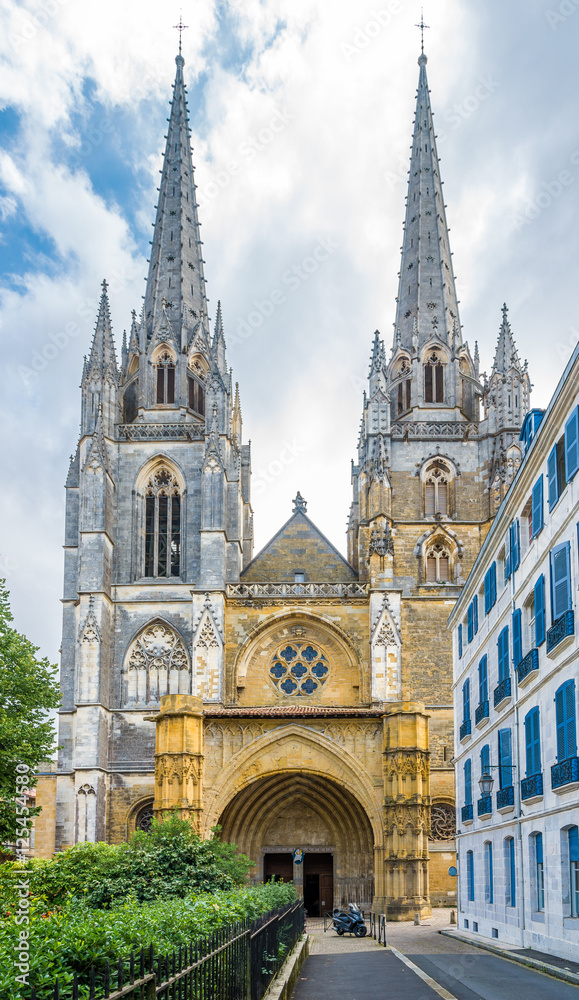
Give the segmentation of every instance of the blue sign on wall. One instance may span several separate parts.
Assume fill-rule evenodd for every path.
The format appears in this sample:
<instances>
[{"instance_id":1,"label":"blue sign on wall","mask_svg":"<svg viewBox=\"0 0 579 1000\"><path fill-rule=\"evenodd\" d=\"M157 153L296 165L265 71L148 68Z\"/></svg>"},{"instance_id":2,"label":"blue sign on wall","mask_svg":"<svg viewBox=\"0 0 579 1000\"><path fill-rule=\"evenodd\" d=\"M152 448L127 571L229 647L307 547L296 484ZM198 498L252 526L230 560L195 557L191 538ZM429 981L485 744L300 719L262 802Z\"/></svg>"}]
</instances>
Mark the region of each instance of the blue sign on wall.
<instances>
[{"instance_id":1,"label":"blue sign on wall","mask_svg":"<svg viewBox=\"0 0 579 1000\"><path fill-rule=\"evenodd\" d=\"M294 864L298 865L303 863L304 853L303 849L294 849L293 856L293 860Z\"/></svg>"}]
</instances>

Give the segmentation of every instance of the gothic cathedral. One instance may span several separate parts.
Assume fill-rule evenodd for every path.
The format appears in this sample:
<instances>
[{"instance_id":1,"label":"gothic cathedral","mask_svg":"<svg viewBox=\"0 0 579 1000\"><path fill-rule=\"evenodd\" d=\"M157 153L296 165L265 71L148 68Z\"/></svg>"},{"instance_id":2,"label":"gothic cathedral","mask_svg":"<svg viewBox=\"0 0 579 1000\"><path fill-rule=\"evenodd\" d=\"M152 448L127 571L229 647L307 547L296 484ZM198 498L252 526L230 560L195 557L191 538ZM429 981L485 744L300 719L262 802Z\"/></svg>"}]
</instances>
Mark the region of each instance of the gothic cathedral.
<instances>
[{"instance_id":1,"label":"gothic cathedral","mask_svg":"<svg viewBox=\"0 0 579 1000\"><path fill-rule=\"evenodd\" d=\"M228 368L221 307L210 332L184 80L184 59L178 57L143 311L135 315L118 366L104 283L92 347L82 375L81 436L68 473L58 773L39 784L39 803L51 801L55 828L36 848L47 854L83 840L119 842L176 807L206 837L215 825L254 860L253 879L294 878L312 915L353 900L402 920L452 896L455 885L446 872L454 857L454 808L451 638L445 624L520 460L519 433L529 406L530 380L514 344L505 306L490 380L479 374L479 360L462 337L427 80L425 55L421 56L393 345L388 356L379 332L374 335L353 480L346 560L308 518L306 501L298 494L285 524L259 554L253 555L250 447L243 443L239 393ZM303 864L293 863L296 848L304 850Z\"/></svg>"}]
</instances>

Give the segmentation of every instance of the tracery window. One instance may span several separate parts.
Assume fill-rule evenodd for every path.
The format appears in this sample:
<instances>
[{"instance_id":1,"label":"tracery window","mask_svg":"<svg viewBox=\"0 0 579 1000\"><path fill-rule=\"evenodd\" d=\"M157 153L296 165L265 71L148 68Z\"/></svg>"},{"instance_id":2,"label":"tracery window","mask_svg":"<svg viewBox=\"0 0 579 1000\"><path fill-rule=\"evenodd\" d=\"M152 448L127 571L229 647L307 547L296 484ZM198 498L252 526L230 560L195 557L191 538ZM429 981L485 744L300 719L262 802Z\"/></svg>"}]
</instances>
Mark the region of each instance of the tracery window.
<instances>
[{"instance_id":1,"label":"tracery window","mask_svg":"<svg viewBox=\"0 0 579 1000\"><path fill-rule=\"evenodd\" d=\"M160 468L152 474L145 489L145 534L144 577L176 577L180 575L181 519L181 500L180 489L176 479L172 472L165 468Z\"/></svg>"},{"instance_id":2,"label":"tracery window","mask_svg":"<svg viewBox=\"0 0 579 1000\"><path fill-rule=\"evenodd\" d=\"M189 693L190 680L189 673L189 662L183 641L169 626L157 620L145 628L129 647L124 673L125 679L125 704L146 704L157 703L161 697L167 694Z\"/></svg>"},{"instance_id":3,"label":"tracery window","mask_svg":"<svg viewBox=\"0 0 579 1000\"><path fill-rule=\"evenodd\" d=\"M424 396L425 402L436 403L440 403L444 402L444 367L435 351L433 352L424 365Z\"/></svg>"},{"instance_id":4,"label":"tracery window","mask_svg":"<svg viewBox=\"0 0 579 1000\"><path fill-rule=\"evenodd\" d=\"M425 485L425 516L432 516L438 513L448 516L448 475L441 467L435 467L428 474Z\"/></svg>"},{"instance_id":5,"label":"tracery window","mask_svg":"<svg viewBox=\"0 0 579 1000\"><path fill-rule=\"evenodd\" d=\"M188 375L188 408L202 416L205 415L205 384L207 373L205 364L201 356L194 356L190 361Z\"/></svg>"},{"instance_id":6,"label":"tracery window","mask_svg":"<svg viewBox=\"0 0 579 1000\"><path fill-rule=\"evenodd\" d=\"M426 579L427 583L449 582L450 578L450 553L448 548L442 540L437 541L428 549L426 559Z\"/></svg>"},{"instance_id":7,"label":"tracery window","mask_svg":"<svg viewBox=\"0 0 579 1000\"><path fill-rule=\"evenodd\" d=\"M411 408L411 380L409 378L399 382L397 389L397 416L410 409Z\"/></svg>"},{"instance_id":8,"label":"tracery window","mask_svg":"<svg viewBox=\"0 0 579 1000\"><path fill-rule=\"evenodd\" d=\"M330 669L329 661L316 642L315 646L306 640L283 644L274 655L269 670L269 674L274 686L284 694L300 697L309 696L321 688L329 677Z\"/></svg>"},{"instance_id":9,"label":"tracery window","mask_svg":"<svg viewBox=\"0 0 579 1000\"><path fill-rule=\"evenodd\" d=\"M151 827L153 819L153 803L152 801L139 810L136 818L136 822L135 826L136 830L141 830L145 832L149 831Z\"/></svg>"},{"instance_id":10,"label":"tracery window","mask_svg":"<svg viewBox=\"0 0 579 1000\"><path fill-rule=\"evenodd\" d=\"M156 360L156 400L157 404L173 404L175 400L175 362L171 354L167 350Z\"/></svg>"},{"instance_id":11,"label":"tracery window","mask_svg":"<svg viewBox=\"0 0 579 1000\"><path fill-rule=\"evenodd\" d=\"M456 821L455 808L449 804L443 803L434 803L431 808L431 829L430 840L435 841L446 841L454 839L456 831Z\"/></svg>"}]
</instances>

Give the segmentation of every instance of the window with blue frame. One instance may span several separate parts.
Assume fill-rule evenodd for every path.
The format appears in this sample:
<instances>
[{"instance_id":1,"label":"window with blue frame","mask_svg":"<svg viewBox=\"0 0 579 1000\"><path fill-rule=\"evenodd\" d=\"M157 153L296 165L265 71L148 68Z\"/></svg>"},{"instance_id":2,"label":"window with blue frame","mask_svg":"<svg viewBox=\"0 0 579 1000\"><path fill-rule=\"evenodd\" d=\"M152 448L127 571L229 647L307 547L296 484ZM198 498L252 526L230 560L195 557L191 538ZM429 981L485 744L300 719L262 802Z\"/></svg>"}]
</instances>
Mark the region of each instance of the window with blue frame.
<instances>
[{"instance_id":1,"label":"window with blue frame","mask_svg":"<svg viewBox=\"0 0 579 1000\"><path fill-rule=\"evenodd\" d=\"M579 917L579 829L576 825L568 828L568 841L570 872L570 886L571 916L575 917Z\"/></svg>"},{"instance_id":2,"label":"window with blue frame","mask_svg":"<svg viewBox=\"0 0 579 1000\"><path fill-rule=\"evenodd\" d=\"M497 643L498 655L498 675L499 683L504 680L509 676L509 629L507 625L499 634Z\"/></svg>"},{"instance_id":3,"label":"window with blue frame","mask_svg":"<svg viewBox=\"0 0 579 1000\"><path fill-rule=\"evenodd\" d=\"M555 695L556 721L557 756L559 762L577 756L576 724L575 681L571 678L558 688Z\"/></svg>"},{"instance_id":4,"label":"window with blue frame","mask_svg":"<svg viewBox=\"0 0 579 1000\"><path fill-rule=\"evenodd\" d=\"M467 897L469 901L474 901L475 897L474 870L474 861L473 850L468 850L466 856L467 880Z\"/></svg>"},{"instance_id":5,"label":"window with blue frame","mask_svg":"<svg viewBox=\"0 0 579 1000\"><path fill-rule=\"evenodd\" d=\"M496 562L493 562L485 574L484 583L484 592L485 614L488 614L496 602L497 595L496 582Z\"/></svg>"},{"instance_id":6,"label":"window with blue frame","mask_svg":"<svg viewBox=\"0 0 579 1000\"><path fill-rule=\"evenodd\" d=\"M463 651L463 628L462 624L458 624L458 652L459 658L462 657Z\"/></svg>"},{"instance_id":7,"label":"window with blue frame","mask_svg":"<svg viewBox=\"0 0 579 1000\"><path fill-rule=\"evenodd\" d=\"M463 722L467 722L470 721L470 679L467 678L463 684L462 692L463 698Z\"/></svg>"},{"instance_id":8,"label":"window with blue frame","mask_svg":"<svg viewBox=\"0 0 579 1000\"><path fill-rule=\"evenodd\" d=\"M567 483L571 480L579 468L579 408L576 407L571 414L565 425L565 476Z\"/></svg>"},{"instance_id":9,"label":"window with blue frame","mask_svg":"<svg viewBox=\"0 0 579 1000\"><path fill-rule=\"evenodd\" d=\"M522 645L522 613L520 609L516 609L513 613L512 617L513 639L513 656L514 666L517 667L523 658Z\"/></svg>"},{"instance_id":10,"label":"window with blue frame","mask_svg":"<svg viewBox=\"0 0 579 1000\"><path fill-rule=\"evenodd\" d=\"M531 520L531 537L534 538L540 533L544 525L543 498L544 494L543 481L543 476L541 475L534 485L532 491Z\"/></svg>"},{"instance_id":11,"label":"window with blue frame","mask_svg":"<svg viewBox=\"0 0 579 1000\"><path fill-rule=\"evenodd\" d=\"M499 730L498 735L499 776L499 781L500 789L510 788L513 784L512 775L512 735L510 727L505 729Z\"/></svg>"},{"instance_id":12,"label":"window with blue frame","mask_svg":"<svg viewBox=\"0 0 579 1000\"><path fill-rule=\"evenodd\" d=\"M479 694L479 704L483 704L488 701L488 658L486 654L481 659L478 666Z\"/></svg>"},{"instance_id":13,"label":"window with blue frame","mask_svg":"<svg viewBox=\"0 0 579 1000\"><path fill-rule=\"evenodd\" d=\"M540 711L537 705L527 713L524 720L525 736L526 758L526 776L531 777L541 773L540 721Z\"/></svg>"},{"instance_id":14,"label":"window with blue frame","mask_svg":"<svg viewBox=\"0 0 579 1000\"><path fill-rule=\"evenodd\" d=\"M485 879L485 902L492 904L493 902L493 866L492 843L493 842L487 841L484 844L484 857Z\"/></svg>"},{"instance_id":15,"label":"window with blue frame","mask_svg":"<svg viewBox=\"0 0 579 1000\"><path fill-rule=\"evenodd\" d=\"M534 844L535 866L535 902L537 911L544 911L544 872L543 849L543 838L542 833L538 833L533 836Z\"/></svg>"},{"instance_id":16,"label":"window with blue frame","mask_svg":"<svg viewBox=\"0 0 579 1000\"><path fill-rule=\"evenodd\" d=\"M548 492L548 498L549 510L553 509L564 489L566 484L565 455L565 439L563 437L554 445L548 457L547 468Z\"/></svg>"},{"instance_id":17,"label":"window with blue frame","mask_svg":"<svg viewBox=\"0 0 579 1000\"><path fill-rule=\"evenodd\" d=\"M490 774L490 745L487 744L483 746L480 753L481 767L481 775Z\"/></svg>"},{"instance_id":18,"label":"window with blue frame","mask_svg":"<svg viewBox=\"0 0 579 1000\"><path fill-rule=\"evenodd\" d=\"M513 572L517 569L520 563L520 524L517 517L509 527L506 542L505 567L505 580L508 580Z\"/></svg>"},{"instance_id":19,"label":"window with blue frame","mask_svg":"<svg viewBox=\"0 0 579 1000\"><path fill-rule=\"evenodd\" d=\"M472 763L470 758L464 762L464 805L472 805Z\"/></svg>"},{"instance_id":20,"label":"window with blue frame","mask_svg":"<svg viewBox=\"0 0 579 1000\"><path fill-rule=\"evenodd\" d=\"M550 554L551 597L552 615L553 623L572 607L571 586L570 542L566 541L554 547Z\"/></svg>"},{"instance_id":21,"label":"window with blue frame","mask_svg":"<svg viewBox=\"0 0 579 1000\"><path fill-rule=\"evenodd\" d=\"M534 642L537 647L545 641L546 633L545 585L544 577L542 573L534 585Z\"/></svg>"},{"instance_id":22,"label":"window with blue frame","mask_svg":"<svg viewBox=\"0 0 579 1000\"><path fill-rule=\"evenodd\" d=\"M505 839L505 857L506 879L506 906L516 907L516 871L515 848L515 842L513 837L509 837Z\"/></svg>"},{"instance_id":23,"label":"window with blue frame","mask_svg":"<svg viewBox=\"0 0 579 1000\"><path fill-rule=\"evenodd\" d=\"M474 636L478 631L478 595L475 596L467 608L467 637L470 644L473 640Z\"/></svg>"}]
</instances>

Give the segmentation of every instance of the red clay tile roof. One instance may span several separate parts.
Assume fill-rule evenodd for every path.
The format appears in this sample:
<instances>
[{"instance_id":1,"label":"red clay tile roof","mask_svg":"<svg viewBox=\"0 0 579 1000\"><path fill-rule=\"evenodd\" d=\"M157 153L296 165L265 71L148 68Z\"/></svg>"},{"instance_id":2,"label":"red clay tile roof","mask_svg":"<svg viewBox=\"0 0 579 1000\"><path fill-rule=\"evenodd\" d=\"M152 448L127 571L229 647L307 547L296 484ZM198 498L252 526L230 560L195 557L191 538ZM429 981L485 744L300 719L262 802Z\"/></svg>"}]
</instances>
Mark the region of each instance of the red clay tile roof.
<instances>
[{"instance_id":1,"label":"red clay tile roof","mask_svg":"<svg viewBox=\"0 0 579 1000\"><path fill-rule=\"evenodd\" d=\"M286 717L286 718L307 716L311 717L330 716L343 716L355 718L379 717L384 714L383 709L365 707L357 708L324 707L300 705L285 705L281 706L256 707L208 708L204 709L204 716L209 717Z\"/></svg>"}]
</instances>

